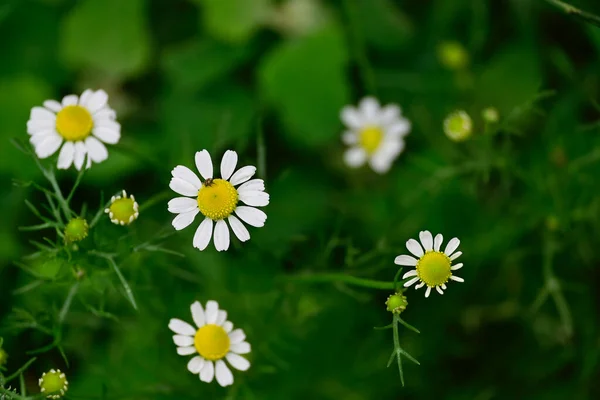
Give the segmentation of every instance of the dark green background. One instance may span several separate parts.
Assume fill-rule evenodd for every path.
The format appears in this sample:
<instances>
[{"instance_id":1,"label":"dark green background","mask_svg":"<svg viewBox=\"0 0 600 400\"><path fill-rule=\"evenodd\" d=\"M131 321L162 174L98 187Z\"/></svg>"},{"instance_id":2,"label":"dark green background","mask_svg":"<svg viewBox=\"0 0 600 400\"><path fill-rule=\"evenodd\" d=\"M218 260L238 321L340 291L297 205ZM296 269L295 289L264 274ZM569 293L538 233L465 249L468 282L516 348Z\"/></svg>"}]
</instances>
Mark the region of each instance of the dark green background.
<instances>
[{"instance_id":1,"label":"dark green background","mask_svg":"<svg viewBox=\"0 0 600 400\"><path fill-rule=\"evenodd\" d=\"M87 173L74 202L96 209L101 190L108 196L124 188L140 200L159 199L131 226L131 240L149 240L158 232L171 232L168 210L170 170L177 164L192 166L195 151L207 148L217 163L225 149L236 149L243 165L266 161L263 173L271 199L265 228L250 228L251 240L241 246L236 240L228 253L217 253L212 245L202 254L192 248L193 227L169 237L163 247L186 253L184 258L158 253L130 255L120 264L139 302L139 313L130 309L113 274L100 274L103 263L78 264L87 274L62 329L68 369L56 348L41 355L25 375L31 393L36 393L37 376L53 366L67 371L72 399L113 399L477 399L597 399L600 349L599 308L600 179L599 92L600 28L575 20L540 0L405 1L375 0L315 1L319 18L308 15L308 29L295 30L274 21L271 13L280 2L268 0L2 0L0 8L0 316L11 373L30 357L27 352L53 340L31 329L18 329L13 309L27 310L40 321L53 322L74 280L64 262L46 283L21 295L12 292L34 280L13 263L34 250L28 240L55 236L54 232L19 232L17 226L39 223L24 205L25 198L40 206L44 198L30 187L13 186L12 180L44 182L33 161L13 147L9 138L25 138L29 110L43 101L90 88L106 90L122 124L122 141L109 149L109 159ZM400 342L422 365L405 364L406 387L402 389L396 368L384 368L392 348L392 331L372 329L392 321L383 304L389 293L337 284L305 284L288 277L298 273L336 272L389 281L395 275L394 256L405 253L404 243L423 229L461 239L464 284L451 283L444 297L407 290L409 305L403 317L422 331L420 335L402 329ZM235 384L226 389L203 383L186 370L187 357L177 356L167 325L171 317L190 320L189 305L194 301L218 300L233 323L247 332L252 366L248 373L234 372ZM414 125L405 150L388 174L381 177L366 169L351 171L342 164L340 109L371 93L385 103L398 103ZM460 144L449 141L442 132L442 118L457 107L467 109L474 118L474 139ZM447 39L462 42L471 56L468 68L460 72L445 70L437 56L438 46ZM552 296L532 310L536 296L546 286L543 264L551 265L569 309L557 309ZM127 251L129 242L116 241L126 228L114 227L105 219L89 243ZM494 105L501 115L500 130L485 134L480 112ZM67 190L77 176L73 170L59 172L60 184ZM600 12L596 0L572 2L586 10ZM117 320L93 315L101 303Z\"/></svg>"}]
</instances>

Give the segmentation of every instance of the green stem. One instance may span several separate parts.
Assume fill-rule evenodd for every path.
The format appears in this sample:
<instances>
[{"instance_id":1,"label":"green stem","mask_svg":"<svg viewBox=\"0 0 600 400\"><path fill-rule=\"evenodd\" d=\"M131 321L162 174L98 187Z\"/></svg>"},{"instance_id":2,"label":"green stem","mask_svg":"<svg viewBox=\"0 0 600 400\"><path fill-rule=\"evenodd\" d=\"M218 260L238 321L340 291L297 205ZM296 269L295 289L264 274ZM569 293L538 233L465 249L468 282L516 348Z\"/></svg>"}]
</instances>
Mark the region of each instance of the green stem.
<instances>
[{"instance_id":1,"label":"green stem","mask_svg":"<svg viewBox=\"0 0 600 400\"><path fill-rule=\"evenodd\" d=\"M572 15L586 22L600 27L600 17L591 13L585 11L577 8L569 4L559 0L544 0L548 3L560 9L568 15Z\"/></svg>"},{"instance_id":2,"label":"green stem","mask_svg":"<svg viewBox=\"0 0 600 400\"><path fill-rule=\"evenodd\" d=\"M400 318L398 314L394 314L393 319L393 330L394 352L396 355L402 386L404 387L405 384L403 372L401 358L399 352L401 348L399 341L399 334L398 325Z\"/></svg>"},{"instance_id":3,"label":"green stem","mask_svg":"<svg viewBox=\"0 0 600 400\"><path fill-rule=\"evenodd\" d=\"M145 210L153 206L158 203L163 201L170 197L173 193L165 190L151 197L151 198L144 202L142 204L139 208L140 213Z\"/></svg>"},{"instance_id":4,"label":"green stem","mask_svg":"<svg viewBox=\"0 0 600 400\"><path fill-rule=\"evenodd\" d=\"M375 289L388 290L394 290L395 286L394 282L380 281L356 277L341 273L325 273L321 274L304 274L294 275L286 277L286 280L297 282L312 283L339 282L347 283L347 284Z\"/></svg>"},{"instance_id":5,"label":"green stem","mask_svg":"<svg viewBox=\"0 0 600 400\"><path fill-rule=\"evenodd\" d=\"M33 357L14 373L9 376L5 378L5 382L7 383L11 381L13 379L17 377L29 367L32 363L36 361L37 357Z\"/></svg>"}]
</instances>

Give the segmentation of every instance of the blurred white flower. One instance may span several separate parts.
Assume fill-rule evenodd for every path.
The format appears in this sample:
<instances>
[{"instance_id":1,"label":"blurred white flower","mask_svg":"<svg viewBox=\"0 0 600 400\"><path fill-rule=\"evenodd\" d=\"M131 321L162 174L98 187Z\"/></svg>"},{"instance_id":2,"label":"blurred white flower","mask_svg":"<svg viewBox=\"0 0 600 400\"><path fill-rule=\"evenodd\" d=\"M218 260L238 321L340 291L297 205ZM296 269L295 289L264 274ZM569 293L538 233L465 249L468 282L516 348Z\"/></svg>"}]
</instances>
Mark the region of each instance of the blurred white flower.
<instances>
[{"instance_id":1,"label":"blurred white flower","mask_svg":"<svg viewBox=\"0 0 600 400\"><path fill-rule=\"evenodd\" d=\"M261 207L269 204L269 196L265 191L264 181L260 179L249 179L256 173L256 166L245 166L234 172L237 164L238 156L236 152L229 150L225 152L220 165L221 178L213 178L213 166L210 155L206 149L195 154L196 167L204 180L203 183L194 172L185 166L178 166L173 169L170 188L179 194L187 197L177 197L169 201L168 206L169 212L178 214L171 223L177 231L190 225L199 212L203 215L204 219L196 230L193 241L193 247L203 250L208 246L214 231L214 247L219 251L228 250L230 243L229 225L240 241L244 242L250 239L250 234L240 219L251 226L258 227L263 227L267 217L265 213L255 207ZM246 206L237 204L242 201Z\"/></svg>"},{"instance_id":2,"label":"blurred white flower","mask_svg":"<svg viewBox=\"0 0 600 400\"><path fill-rule=\"evenodd\" d=\"M393 162L403 150L405 145L404 138L409 132L411 128L411 123L401 115L401 109L396 105L380 106L377 100L368 96L361 101L358 108L351 106L344 107L341 112L341 118L348 129L342 136L343 142L351 147L344 154L345 161L348 166L356 168L368 163L373 170L378 173L384 173L389 170Z\"/></svg>"},{"instance_id":3,"label":"blurred white flower","mask_svg":"<svg viewBox=\"0 0 600 400\"><path fill-rule=\"evenodd\" d=\"M415 269L411 270L404 274L403 279L415 277L407 282L403 286L408 287L419 281L421 282L415 287L418 289L426 285L428 286L424 297L428 297L432 288L435 288L441 295L446 288L446 284L449 279L459 282L464 282L464 279L453 275L452 271L458 270L463 267L462 263L452 265L452 262L460 256L462 252L455 252L461 241L457 238L450 239L443 252L439 251L443 240L443 235L437 234L434 239L429 231L421 231L419 235L420 243L414 239L408 240L406 244L407 249L417 258L407 255L401 255L395 258L395 264L415 267Z\"/></svg>"},{"instance_id":4,"label":"blurred white flower","mask_svg":"<svg viewBox=\"0 0 600 400\"><path fill-rule=\"evenodd\" d=\"M225 363L224 359L234 368L241 371L246 371L250 366L250 362L239 354L247 354L252 350L249 343L245 341L245 333L240 329L233 329L233 324L227 320L227 312L219 309L217 301L209 300L204 310L200 303L196 301L191 306L192 317L196 327L179 319L170 319L169 328L174 332L173 341L178 346L177 353L184 356L196 354L188 363L187 368L191 373L199 375L199 379L210 384L216 375L217 382L224 387L233 384L233 374Z\"/></svg>"},{"instance_id":5,"label":"blurred white flower","mask_svg":"<svg viewBox=\"0 0 600 400\"><path fill-rule=\"evenodd\" d=\"M80 97L76 95L69 95L64 97L61 104L54 100L48 100L43 103L43 107L34 107L31 111L30 118L27 123L27 131L30 136L30 140L38 157L42 159L51 156L59 150L58 169L67 169L73 164L79 171L83 166L87 154L86 168L90 167L92 162L99 163L108 158L108 152L104 144L115 144L119 141L121 126L116 120L116 113L108 105L108 94L102 90L94 91L89 89L84 91Z\"/></svg>"}]
</instances>

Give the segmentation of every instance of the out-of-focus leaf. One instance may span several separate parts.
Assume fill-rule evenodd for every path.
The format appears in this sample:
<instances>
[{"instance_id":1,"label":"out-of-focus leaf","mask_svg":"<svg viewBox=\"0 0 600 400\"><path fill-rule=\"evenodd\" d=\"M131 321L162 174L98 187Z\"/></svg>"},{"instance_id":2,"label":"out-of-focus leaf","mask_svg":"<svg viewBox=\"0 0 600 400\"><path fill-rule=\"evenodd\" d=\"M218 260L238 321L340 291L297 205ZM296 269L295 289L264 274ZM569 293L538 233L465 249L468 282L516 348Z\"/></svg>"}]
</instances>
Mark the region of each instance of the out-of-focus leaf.
<instances>
[{"instance_id":1,"label":"out-of-focus leaf","mask_svg":"<svg viewBox=\"0 0 600 400\"><path fill-rule=\"evenodd\" d=\"M163 67L173 86L176 90L192 91L197 90L210 83L215 81L224 76L247 58L250 52L248 47L235 47L222 44L209 39L204 39L191 42L172 49L163 55Z\"/></svg>"},{"instance_id":2,"label":"out-of-focus leaf","mask_svg":"<svg viewBox=\"0 0 600 400\"><path fill-rule=\"evenodd\" d=\"M347 0L349 12L351 13L352 23L357 25L365 39L369 43L383 50L397 50L399 46L405 45L411 37L414 29L410 20L397 3L389 0Z\"/></svg>"},{"instance_id":3,"label":"out-of-focus leaf","mask_svg":"<svg viewBox=\"0 0 600 400\"><path fill-rule=\"evenodd\" d=\"M247 40L261 26L268 16L270 0L194 0L202 5L202 23L213 36L220 39L231 42L242 42Z\"/></svg>"},{"instance_id":4,"label":"out-of-focus leaf","mask_svg":"<svg viewBox=\"0 0 600 400\"><path fill-rule=\"evenodd\" d=\"M330 27L312 35L282 44L265 59L259 69L259 78L262 89L271 105L276 108L286 127L285 133L289 134L292 140L305 145L317 145L326 142L339 135L340 125L339 117L340 109L349 102L349 91L345 75L348 58L345 43L338 29Z\"/></svg>"},{"instance_id":5,"label":"out-of-focus leaf","mask_svg":"<svg viewBox=\"0 0 600 400\"><path fill-rule=\"evenodd\" d=\"M61 46L62 56L65 62L74 67L84 67L103 71L110 75L126 77L140 72L145 66L149 58L150 48L149 38L146 23L146 2L142 0L107 0L103 1L91 0L79 1L65 20Z\"/></svg>"}]
</instances>

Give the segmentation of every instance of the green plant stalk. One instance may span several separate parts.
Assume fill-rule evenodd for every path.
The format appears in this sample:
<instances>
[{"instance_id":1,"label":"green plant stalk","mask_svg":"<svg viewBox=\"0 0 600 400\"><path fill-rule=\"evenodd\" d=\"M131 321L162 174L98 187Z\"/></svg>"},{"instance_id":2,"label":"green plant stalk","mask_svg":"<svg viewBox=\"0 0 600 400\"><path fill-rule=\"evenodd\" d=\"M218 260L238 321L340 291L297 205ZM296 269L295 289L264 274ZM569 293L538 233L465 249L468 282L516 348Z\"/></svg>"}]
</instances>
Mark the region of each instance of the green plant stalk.
<instances>
[{"instance_id":1,"label":"green plant stalk","mask_svg":"<svg viewBox=\"0 0 600 400\"><path fill-rule=\"evenodd\" d=\"M600 27L600 17L596 15L586 11L577 8L569 4L559 0L544 0L548 3L558 8L567 14L572 15L586 22Z\"/></svg>"},{"instance_id":2,"label":"green plant stalk","mask_svg":"<svg viewBox=\"0 0 600 400\"><path fill-rule=\"evenodd\" d=\"M341 273L324 273L322 274L300 274L286 277L286 280L297 282L315 283L334 282L340 282L373 289L388 290L394 290L396 287L396 282L391 282L374 280L357 277Z\"/></svg>"}]
</instances>

